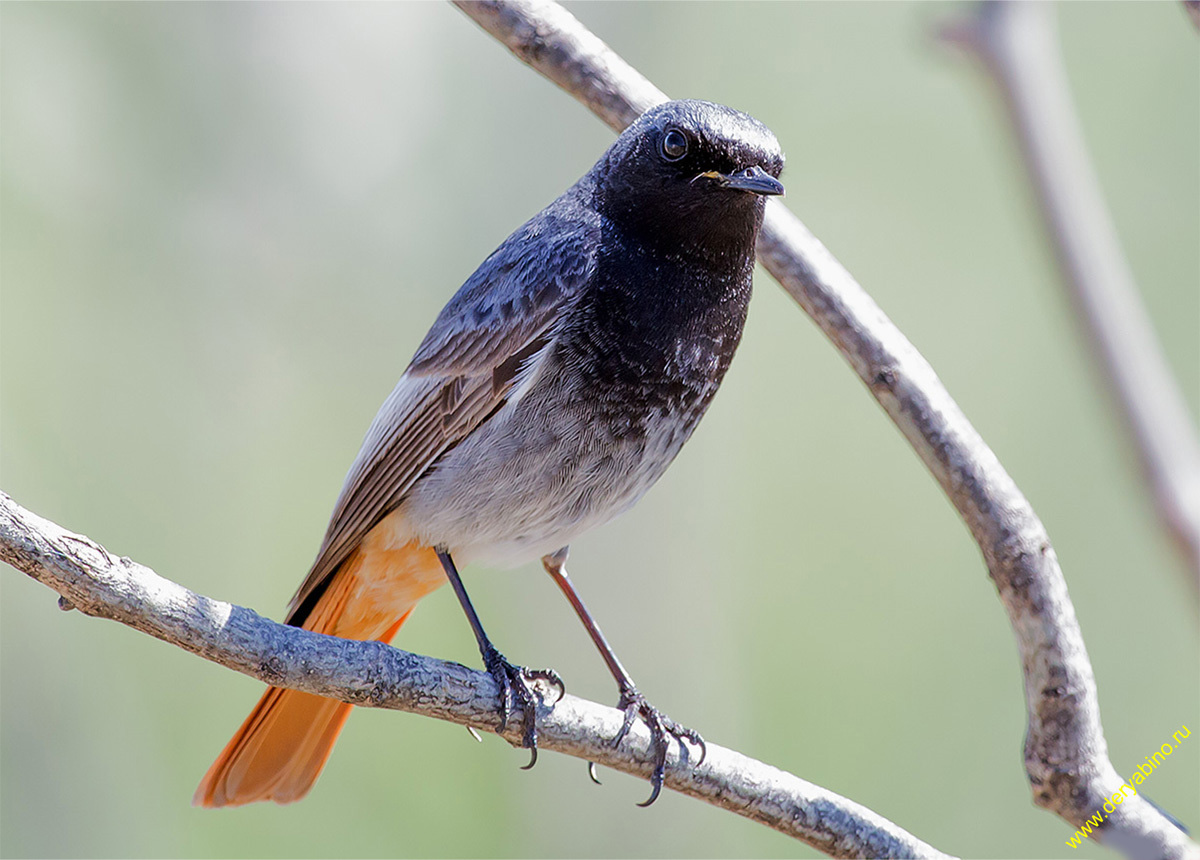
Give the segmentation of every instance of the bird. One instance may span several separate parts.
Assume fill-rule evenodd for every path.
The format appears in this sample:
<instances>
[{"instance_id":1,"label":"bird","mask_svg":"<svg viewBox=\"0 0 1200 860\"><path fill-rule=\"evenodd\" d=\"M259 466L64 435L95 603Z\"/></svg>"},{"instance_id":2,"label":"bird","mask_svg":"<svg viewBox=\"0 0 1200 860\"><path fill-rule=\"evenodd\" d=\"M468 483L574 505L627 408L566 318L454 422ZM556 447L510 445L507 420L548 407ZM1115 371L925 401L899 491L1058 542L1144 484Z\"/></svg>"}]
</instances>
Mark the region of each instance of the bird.
<instances>
[{"instance_id":1,"label":"bird","mask_svg":"<svg viewBox=\"0 0 1200 860\"><path fill-rule=\"evenodd\" d=\"M750 300L756 241L768 196L782 195L784 157L775 135L762 122L732 108L700 100L676 100L653 106L627 127L582 178L512 234L476 269L442 310L372 423L340 491L316 559L288 606L286 624L346 638L390 642L421 599L449 581L474 632L484 665L500 688L500 732L521 705L523 745L537 755L537 706L545 689L565 690L558 673L513 665L491 644L457 569L475 561L507 568L539 559L579 616L617 683L624 721L614 746L640 718L650 729L654 762L648 806L660 794L671 740L705 751L703 737L653 708L619 661L566 573L570 541L630 508L664 473L711 403L740 342ZM218 808L268 800L283 804L305 797L322 770L353 706L307 693L270 687L208 770L194 794L193 805Z\"/></svg>"}]
</instances>

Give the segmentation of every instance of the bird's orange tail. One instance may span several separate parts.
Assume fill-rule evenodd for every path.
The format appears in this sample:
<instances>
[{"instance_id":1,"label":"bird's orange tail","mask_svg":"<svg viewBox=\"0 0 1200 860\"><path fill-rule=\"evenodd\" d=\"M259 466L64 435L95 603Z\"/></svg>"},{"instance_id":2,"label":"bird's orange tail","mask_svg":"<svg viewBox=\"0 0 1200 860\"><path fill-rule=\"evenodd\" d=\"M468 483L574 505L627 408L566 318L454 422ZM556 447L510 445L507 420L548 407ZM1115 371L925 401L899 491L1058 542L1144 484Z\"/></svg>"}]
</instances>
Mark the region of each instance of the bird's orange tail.
<instances>
[{"instance_id":1,"label":"bird's orange tail","mask_svg":"<svg viewBox=\"0 0 1200 860\"><path fill-rule=\"evenodd\" d=\"M194 795L193 805L208 807L234 806L260 801L290 802L303 798L318 777L353 706L302 692L270 687L206 773ZM410 543L393 550L369 538L337 570L311 613L302 626L306 629L357 640L377 639L389 643L419 600L447 580L434 549Z\"/></svg>"}]
</instances>

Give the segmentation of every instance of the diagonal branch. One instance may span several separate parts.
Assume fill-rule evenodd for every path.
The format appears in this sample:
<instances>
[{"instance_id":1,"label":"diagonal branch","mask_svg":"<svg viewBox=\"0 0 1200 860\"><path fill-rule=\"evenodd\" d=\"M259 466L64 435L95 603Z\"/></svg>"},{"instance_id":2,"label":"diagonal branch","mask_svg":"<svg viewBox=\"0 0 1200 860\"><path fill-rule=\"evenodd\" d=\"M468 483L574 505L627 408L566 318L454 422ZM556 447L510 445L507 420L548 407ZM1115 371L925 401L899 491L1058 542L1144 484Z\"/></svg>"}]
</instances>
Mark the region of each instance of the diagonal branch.
<instances>
[{"instance_id":1,"label":"diagonal branch","mask_svg":"<svg viewBox=\"0 0 1200 860\"><path fill-rule=\"evenodd\" d=\"M1192 23L1200 31L1200 0L1183 0L1184 9Z\"/></svg>"},{"instance_id":2,"label":"diagonal branch","mask_svg":"<svg viewBox=\"0 0 1200 860\"><path fill-rule=\"evenodd\" d=\"M498 692L491 675L456 664L408 653L377 642L352 641L306 631L264 619L253 611L196 594L127 558L117 558L88 538L74 534L22 508L0 491L0 559L60 593L60 606L122 623L216 663L268 683L363 706L403 710L493 732L498 727ZM677 747L669 754L666 787L764 824L835 857L947 857L866 808L783 771L710 743L702 765L681 762ZM622 726L623 712L568 695L538 715L540 746L647 779L653 767L649 733L637 723L617 748L610 743ZM521 745L521 719L518 713L502 737L515 746Z\"/></svg>"},{"instance_id":3,"label":"diagonal branch","mask_svg":"<svg viewBox=\"0 0 1200 860\"><path fill-rule=\"evenodd\" d=\"M758 259L818 324L866 385L938 481L977 542L1013 628L1022 660L1028 723L1024 759L1035 802L1078 827L1108 800L1123 782L1108 759L1093 672L1059 564L1044 527L1024 496L942 385L932 368L830 252L779 201L771 200L758 244ZM589 107L612 128L620 130L650 106L668 98L563 9L548 0L455 0L456 5L521 59ZM1094 836L1133 857L1185 857L1197 847L1149 803L1138 797L1119 805Z\"/></svg>"},{"instance_id":4,"label":"diagonal branch","mask_svg":"<svg viewBox=\"0 0 1200 860\"><path fill-rule=\"evenodd\" d=\"M1200 445L1184 399L1174 379L1139 294L1102 195L1075 111L1056 38L1054 8L1048 4L991 1L979 5L975 16L949 29L946 35L978 56L1001 90L1066 281L1086 331L1131 434L1162 519L1183 550L1196 584L1200 586Z\"/></svg>"}]
</instances>

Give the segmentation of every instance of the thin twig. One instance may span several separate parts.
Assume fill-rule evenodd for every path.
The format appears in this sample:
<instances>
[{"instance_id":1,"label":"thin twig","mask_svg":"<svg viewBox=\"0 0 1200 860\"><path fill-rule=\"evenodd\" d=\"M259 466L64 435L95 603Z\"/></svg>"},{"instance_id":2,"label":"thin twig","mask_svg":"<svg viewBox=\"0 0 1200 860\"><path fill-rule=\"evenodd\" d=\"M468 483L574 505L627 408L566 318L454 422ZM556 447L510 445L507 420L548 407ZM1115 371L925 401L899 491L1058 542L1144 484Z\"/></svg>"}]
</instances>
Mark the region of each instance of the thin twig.
<instances>
[{"instance_id":1,"label":"thin twig","mask_svg":"<svg viewBox=\"0 0 1200 860\"><path fill-rule=\"evenodd\" d=\"M1094 172L1071 95L1058 44L1054 6L1044 3L984 2L971 18L947 29L952 40L980 58L1002 93L1064 277L1118 408L1127 425L1162 520L1179 545L1193 573L1194 584L1200 587L1200 444L1186 404L1161 349L1131 273Z\"/></svg>"},{"instance_id":2,"label":"thin twig","mask_svg":"<svg viewBox=\"0 0 1200 860\"><path fill-rule=\"evenodd\" d=\"M1183 0L1184 9L1192 23L1200 31L1200 0Z\"/></svg>"},{"instance_id":3,"label":"thin twig","mask_svg":"<svg viewBox=\"0 0 1200 860\"><path fill-rule=\"evenodd\" d=\"M273 685L296 689L361 706L402 710L494 732L498 725L498 692L491 675L456 664L408 653L377 642L351 641L278 624L247 609L199 595L126 558L117 558L96 543L29 512L0 491L0 559L53 589L86 615L115 620L226 667ZM669 753L666 787L759 822L836 857L947 857L872 811L795 776L709 742L703 764L682 761L677 747ZM638 723L615 748L611 742L622 726L623 712L568 695L539 714L540 748L560 752L646 779L653 769L649 733ZM518 712L503 737L514 746L521 745L521 716Z\"/></svg>"},{"instance_id":4,"label":"thin twig","mask_svg":"<svg viewBox=\"0 0 1200 860\"><path fill-rule=\"evenodd\" d=\"M1027 500L944 388L931 367L846 270L788 209L770 200L758 247L758 259L834 343L937 479L977 541L1014 630L1022 661L1028 722L1024 761L1036 802L1078 827L1110 798L1123 782L1109 761L1101 724L1094 676L1061 570L1046 532ZM668 98L562 8L546 0L517 0L510 2L455 0L456 5L521 59L589 107L613 128L619 130L650 106ZM1118 806L1093 836L1134 858L1200 856L1200 850L1150 804L1137 797Z\"/></svg>"}]
</instances>

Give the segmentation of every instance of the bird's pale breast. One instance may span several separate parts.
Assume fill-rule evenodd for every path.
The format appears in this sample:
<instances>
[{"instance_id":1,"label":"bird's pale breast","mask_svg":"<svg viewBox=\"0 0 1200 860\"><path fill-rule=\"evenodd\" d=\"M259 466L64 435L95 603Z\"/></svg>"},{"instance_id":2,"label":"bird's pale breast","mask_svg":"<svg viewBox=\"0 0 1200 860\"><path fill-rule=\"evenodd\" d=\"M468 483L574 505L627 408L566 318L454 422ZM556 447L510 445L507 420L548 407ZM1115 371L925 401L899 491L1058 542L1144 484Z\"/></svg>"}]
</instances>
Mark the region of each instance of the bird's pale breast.
<instances>
[{"instance_id":1,"label":"bird's pale breast","mask_svg":"<svg viewBox=\"0 0 1200 860\"><path fill-rule=\"evenodd\" d=\"M557 550L582 533L605 522L633 505L661 476L694 429L720 383L741 333L749 291L748 276L716 301L683 310L686 319L669 319L671 314L659 314L649 329L622 313L618 322L606 318L603 290L572 312L574 318L551 348L522 396L507 404L448 453L413 488L402 506L403 517L421 540L448 547L459 561L477 560L504 566L519 564Z\"/></svg>"}]
</instances>

